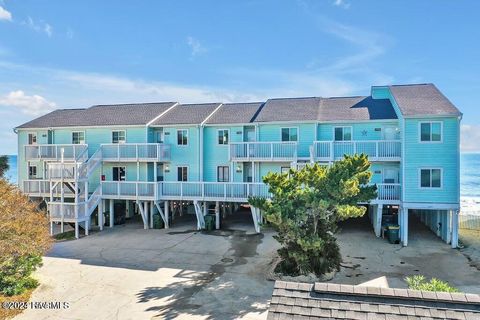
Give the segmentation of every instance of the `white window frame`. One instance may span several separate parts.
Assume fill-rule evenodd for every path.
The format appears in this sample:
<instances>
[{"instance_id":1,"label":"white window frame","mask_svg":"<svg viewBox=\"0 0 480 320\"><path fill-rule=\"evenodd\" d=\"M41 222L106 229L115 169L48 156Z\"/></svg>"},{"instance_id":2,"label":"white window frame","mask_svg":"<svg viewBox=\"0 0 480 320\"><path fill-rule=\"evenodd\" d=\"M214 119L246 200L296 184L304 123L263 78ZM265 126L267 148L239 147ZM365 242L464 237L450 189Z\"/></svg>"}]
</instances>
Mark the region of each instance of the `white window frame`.
<instances>
[{"instance_id":1,"label":"white window frame","mask_svg":"<svg viewBox=\"0 0 480 320\"><path fill-rule=\"evenodd\" d=\"M112 166L112 181L116 181L119 182L123 181L127 181L127 166L117 165L113 165L115 166ZM114 179L113 172L114 168L124 168L125 176L125 180L113 180Z\"/></svg>"},{"instance_id":2,"label":"white window frame","mask_svg":"<svg viewBox=\"0 0 480 320\"><path fill-rule=\"evenodd\" d=\"M444 181L443 174L443 168L441 167L422 167L418 169L418 185L419 189L426 190L442 190L443 188L443 179ZM430 186L428 187L422 187L421 182L421 171L424 170L430 170ZM433 170L440 170L440 187L432 187L432 176L431 171Z\"/></svg>"},{"instance_id":3,"label":"white window frame","mask_svg":"<svg viewBox=\"0 0 480 320\"><path fill-rule=\"evenodd\" d=\"M31 179L37 179L38 177L38 165L36 164L31 164L29 161L27 169L28 171L28 178ZM30 175L30 167L35 168L35 174L34 176Z\"/></svg>"},{"instance_id":4,"label":"white window frame","mask_svg":"<svg viewBox=\"0 0 480 320\"><path fill-rule=\"evenodd\" d=\"M418 124L418 139L419 143L428 143L426 144L435 143L443 143L443 135L444 137L443 130L443 121L420 121ZM422 124L430 124L431 127L430 132L430 140L428 141L422 141L421 138L421 128ZM436 123L440 124L440 140L438 141L432 141L432 124L433 124Z\"/></svg>"},{"instance_id":5,"label":"white window frame","mask_svg":"<svg viewBox=\"0 0 480 320\"><path fill-rule=\"evenodd\" d=\"M126 130L112 130L111 133L111 138L112 144L125 144L127 140ZM124 138L125 140L123 142L119 142L121 141L115 143L113 139L113 136L114 132L123 132L124 134Z\"/></svg>"},{"instance_id":6,"label":"white window frame","mask_svg":"<svg viewBox=\"0 0 480 320\"><path fill-rule=\"evenodd\" d=\"M219 165L218 164L216 173L217 177L217 182L227 183L230 182L231 169L229 165ZM229 180L225 181L219 181L219 168L227 168L228 172L227 179Z\"/></svg>"},{"instance_id":7,"label":"white window frame","mask_svg":"<svg viewBox=\"0 0 480 320\"><path fill-rule=\"evenodd\" d=\"M217 142L217 145L222 146L228 146L230 143L230 137L231 139L230 133L230 129L217 129L217 134L216 138ZM219 143L219 132L222 131L227 131L228 137L228 139L227 143Z\"/></svg>"},{"instance_id":8,"label":"white window frame","mask_svg":"<svg viewBox=\"0 0 480 320\"><path fill-rule=\"evenodd\" d=\"M299 134L300 132L299 127L292 126L290 127L281 127L280 130L280 141L283 142L299 142L300 139ZM297 140L293 140L285 141L282 140L283 136L282 133L283 129L296 129L297 131ZM289 133L289 139L290 137L290 131Z\"/></svg>"},{"instance_id":9,"label":"white window frame","mask_svg":"<svg viewBox=\"0 0 480 320\"><path fill-rule=\"evenodd\" d=\"M188 182L189 180L189 166L187 165L180 165L176 166L176 179L177 177L176 181L179 182ZM187 172L187 179L186 181L180 180L178 180L178 169L180 168L186 168Z\"/></svg>"},{"instance_id":10,"label":"white window frame","mask_svg":"<svg viewBox=\"0 0 480 320\"><path fill-rule=\"evenodd\" d=\"M189 129L177 129L176 132L176 142L177 146L188 146L189 144ZM186 135L187 143L185 144L179 144L178 141L179 143L178 139L178 135L180 131L186 131Z\"/></svg>"},{"instance_id":11,"label":"white window frame","mask_svg":"<svg viewBox=\"0 0 480 320\"><path fill-rule=\"evenodd\" d=\"M27 145L38 145L38 133L36 132L27 132ZM34 135L35 137L35 143L30 143L30 135Z\"/></svg>"},{"instance_id":12,"label":"white window frame","mask_svg":"<svg viewBox=\"0 0 480 320\"><path fill-rule=\"evenodd\" d=\"M332 130L332 141L339 142L349 142L354 141L353 126L334 126ZM343 140L344 136L343 128L350 128L351 134L351 139L349 140ZM335 130L338 128L342 128L342 140L335 140Z\"/></svg>"},{"instance_id":13,"label":"white window frame","mask_svg":"<svg viewBox=\"0 0 480 320\"><path fill-rule=\"evenodd\" d=\"M72 144L75 144L73 138L74 133L83 133L83 143L79 143L80 145L82 144L86 144L86 132L84 131L72 131L71 136L71 140ZM113 139L113 134L112 137Z\"/></svg>"}]
</instances>

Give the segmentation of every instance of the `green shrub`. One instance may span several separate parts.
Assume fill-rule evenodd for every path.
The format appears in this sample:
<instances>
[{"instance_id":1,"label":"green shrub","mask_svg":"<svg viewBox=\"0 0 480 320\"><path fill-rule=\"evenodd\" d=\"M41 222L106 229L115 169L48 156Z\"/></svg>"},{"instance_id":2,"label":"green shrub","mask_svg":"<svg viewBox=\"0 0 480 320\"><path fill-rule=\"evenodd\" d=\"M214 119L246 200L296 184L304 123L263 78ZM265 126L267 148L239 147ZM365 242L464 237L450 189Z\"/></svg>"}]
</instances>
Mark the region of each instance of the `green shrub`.
<instances>
[{"instance_id":1,"label":"green shrub","mask_svg":"<svg viewBox=\"0 0 480 320\"><path fill-rule=\"evenodd\" d=\"M429 281L422 275L414 275L405 278L405 282L406 281L410 289L426 291L443 292L458 292L459 290L454 287L450 286L447 282L434 278Z\"/></svg>"}]
</instances>

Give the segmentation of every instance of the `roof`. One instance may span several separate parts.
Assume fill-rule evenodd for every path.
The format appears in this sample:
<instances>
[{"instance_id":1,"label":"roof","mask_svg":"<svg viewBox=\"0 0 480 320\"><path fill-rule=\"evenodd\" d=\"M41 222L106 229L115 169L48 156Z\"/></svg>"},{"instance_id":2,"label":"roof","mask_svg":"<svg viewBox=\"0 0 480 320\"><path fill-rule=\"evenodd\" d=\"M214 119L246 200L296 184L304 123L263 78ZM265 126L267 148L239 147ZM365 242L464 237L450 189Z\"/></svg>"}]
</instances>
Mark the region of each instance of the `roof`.
<instances>
[{"instance_id":1,"label":"roof","mask_svg":"<svg viewBox=\"0 0 480 320\"><path fill-rule=\"evenodd\" d=\"M21 125L17 128L36 128L84 126L104 126L141 125L145 125L159 115L175 104L174 102L164 102L160 103L121 104L111 105L98 105L85 109L64 109L56 110L52 112Z\"/></svg>"},{"instance_id":2,"label":"roof","mask_svg":"<svg viewBox=\"0 0 480 320\"><path fill-rule=\"evenodd\" d=\"M373 120L396 119L398 118L393 107L389 99L372 99L372 97L358 96L360 97L339 97L322 99L320 105L317 120L321 121L358 120Z\"/></svg>"},{"instance_id":3,"label":"roof","mask_svg":"<svg viewBox=\"0 0 480 320\"><path fill-rule=\"evenodd\" d=\"M168 112L159 118L155 120L152 124L154 126L162 125L179 124L201 124L221 103L206 103L204 104L180 104L176 106Z\"/></svg>"},{"instance_id":4,"label":"roof","mask_svg":"<svg viewBox=\"0 0 480 320\"><path fill-rule=\"evenodd\" d=\"M403 320L454 319L480 319L480 296L475 294L432 292L403 289L380 288L324 283L317 283L313 284L292 282L276 281L268 313L267 320L280 319L306 319L310 320L323 319L359 319L363 320L376 319L386 320L393 319Z\"/></svg>"},{"instance_id":5,"label":"roof","mask_svg":"<svg viewBox=\"0 0 480 320\"><path fill-rule=\"evenodd\" d=\"M233 103L223 104L206 122L206 124L219 124L242 123L249 123L253 121L257 113L260 109L264 102L254 102L252 103Z\"/></svg>"},{"instance_id":6,"label":"roof","mask_svg":"<svg viewBox=\"0 0 480 320\"><path fill-rule=\"evenodd\" d=\"M303 98L279 98L267 100L255 119L254 122L286 121L316 121L321 98L317 97L305 97Z\"/></svg>"},{"instance_id":7,"label":"roof","mask_svg":"<svg viewBox=\"0 0 480 320\"><path fill-rule=\"evenodd\" d=\"M447 115L456 116L460 116L461 112L442 94L434 84L413 84L409 85L391 85L389 88L399 107L403 115L407 117L410 116L419 116L423 115L428 116L434 115L449 116Z\"/></svg>"}]
</instances>

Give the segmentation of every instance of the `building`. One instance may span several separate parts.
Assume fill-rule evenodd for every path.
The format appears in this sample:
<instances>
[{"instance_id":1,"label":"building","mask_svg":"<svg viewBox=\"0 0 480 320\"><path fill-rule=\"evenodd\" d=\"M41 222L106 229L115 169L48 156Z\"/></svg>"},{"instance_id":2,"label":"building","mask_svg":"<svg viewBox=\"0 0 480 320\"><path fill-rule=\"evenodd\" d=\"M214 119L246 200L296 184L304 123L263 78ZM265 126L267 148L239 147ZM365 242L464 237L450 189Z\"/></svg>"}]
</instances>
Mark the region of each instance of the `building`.
<instances>
[{"instance_id":1,"label":"building","mask_svg":"<svg viewBox=\"0 0 480 320\"><path fill-rule=\"evenodd\" d=\"M113 222L116 203L124 203L128 212L139 211L147 229L152 221L152 213L159 212L167 228L170 211L181 203L188 202L195 213L197 228L202 228L209 204L215 204L217 217L220 209L246 201L250 195L269 196L261 177L271 171L280 172L314 162L329 164L347 154L366 153L372 163L373 179L378 188L378 198L367 205L375 234L380 237L384 223L391 220L400 225L402 245L408 245L409 217L416 216L446 242L456 248L458 241L459 182L459 130L462 113L432 84L372 86L370 96L322 98L318 97L274 99L256 103L232 103L180 104L175 102L94 106L89 108L57 110L19 126L15 129L18 134L18 182L23 191L33 198L43 199L47 202L51 221L75 223L78 236L78 223L85 224L88 233L91 214L96 211L109 212L109 221ZM260 231L261 212L252 207L252 216L256 231ZM102 214L99 223L103 229Z\"/></svg>"},{"instance_id":2,"label":"building","mask_svg":"<svg viewBox=\"0 0 480 320\"><path fill-rule=\"evenodd\" d=\"M447 319L480 319L480 296L475 294L422 291L406 289L397 289L333 284L329 283L304 283L276 281L267 318L268 320L283 319L348 319L367 320L380 319L384 320Z\"/></svg>"}]
</instances>

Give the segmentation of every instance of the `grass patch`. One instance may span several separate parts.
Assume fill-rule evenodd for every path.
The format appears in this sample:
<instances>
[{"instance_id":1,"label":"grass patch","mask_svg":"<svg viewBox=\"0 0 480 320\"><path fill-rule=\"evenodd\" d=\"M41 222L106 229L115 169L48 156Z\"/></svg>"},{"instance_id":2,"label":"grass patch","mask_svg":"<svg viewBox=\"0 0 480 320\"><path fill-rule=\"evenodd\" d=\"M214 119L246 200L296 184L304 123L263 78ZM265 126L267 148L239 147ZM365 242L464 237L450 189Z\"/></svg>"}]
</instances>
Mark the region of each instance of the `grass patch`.
<instances>
[{"instance_id":1,"label":"grass patch","mask_svg":"<svg viewBox=\"0 0 480 320\"><path fill-rule=\"evenodd\" d=\"M7 296L0 294L0 306L5 302L28 302L34 289L28 289L30 290L26 290L23 294L12 296ZM24 311L21 309L7 309L0 307L0 319L10 319Z\"/></svg>"},{"instance_id":2,"label":"grass patch","mask_svg":"<svg viewBox=\"0 0 480 320\"><path fill-rule=\"evenodd\" d=\"M69 231L57 234L53 236L55 240L60 241L68 240L72 240L75 239L75 232L76 231L72 230L70 231Z\"/></svg>"}]
</instances>

